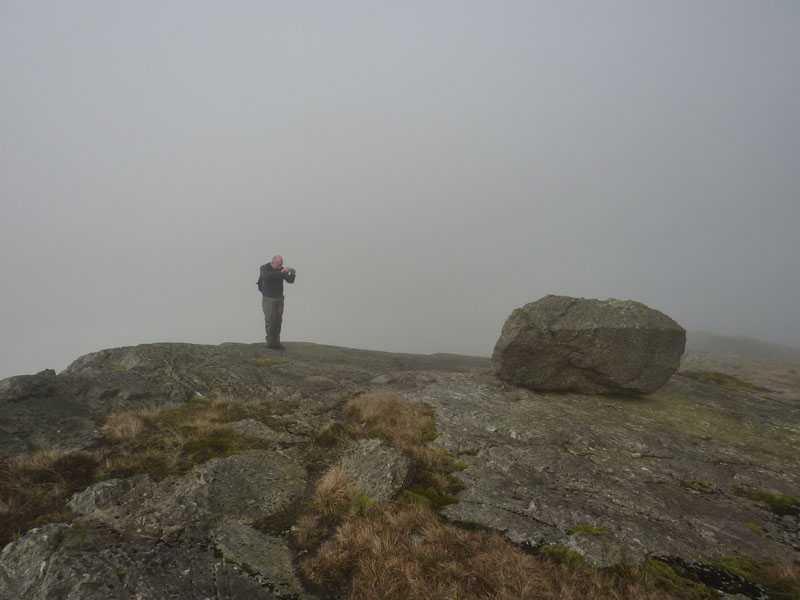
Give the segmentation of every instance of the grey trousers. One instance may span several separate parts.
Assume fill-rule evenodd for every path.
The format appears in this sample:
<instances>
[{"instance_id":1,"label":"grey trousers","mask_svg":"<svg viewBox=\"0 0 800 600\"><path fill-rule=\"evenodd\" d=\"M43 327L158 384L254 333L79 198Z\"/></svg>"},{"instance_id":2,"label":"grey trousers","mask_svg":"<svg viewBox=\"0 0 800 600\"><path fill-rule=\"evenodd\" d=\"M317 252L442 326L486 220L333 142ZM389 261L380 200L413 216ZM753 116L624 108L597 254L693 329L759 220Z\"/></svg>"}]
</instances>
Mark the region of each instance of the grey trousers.
<instances>
[{"instance_id":1,"label":"grey trousers","mask_svg":"<svg viewBox=\"0 0 800 600\"><path fill-rule=\"evenodd\" d=\"M262 305L265 321L266 342L268 345L280 343L280 335L282 322L282 318L284 306L284 298L273 298L264 296L262 299Z\"/></svg>"}]
</instances>

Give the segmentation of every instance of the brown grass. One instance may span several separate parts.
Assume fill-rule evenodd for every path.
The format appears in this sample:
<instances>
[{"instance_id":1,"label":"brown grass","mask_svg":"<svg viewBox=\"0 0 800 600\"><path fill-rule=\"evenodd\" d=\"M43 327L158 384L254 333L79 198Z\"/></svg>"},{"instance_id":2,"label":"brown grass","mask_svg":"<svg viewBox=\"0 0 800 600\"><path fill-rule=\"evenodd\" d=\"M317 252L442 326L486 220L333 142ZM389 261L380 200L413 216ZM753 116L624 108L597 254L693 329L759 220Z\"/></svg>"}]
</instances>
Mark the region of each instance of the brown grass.
<instances>
[{"instance_id":1,"label":"brown grass","mask_svg":"<svg viewBox=\"0 0 800 600\"><path fill-rule=\"evenodd\" d=\"M334 518L345 514L361 491L340 466L333 466L322 478L316 488L313 501L313 506L323 517Z\"/></svg>"},{"instance_id":2,"label":"brown grass","mask_svg":"<svg viewBox=\"0 0 800 600\"><path fill-rule=\"evenodd\" d=\"M68 511L64 505L66 498L90 484L98 462L97 456L89 452L67 452L55 450L40 450L28 456L3 462L0 466L0 547L30 527L47 521L68 519Z\"/></svg>"},{"instance_id":3,"label":"brown grass","mask_svg":"<svg viewBox=\"0 0 800 600\"><path fill-rule=\"evenodd\" d=\"M792 598L800 598L800 562L795 561L775 564L764 568L764 578L767 584L774 589L784 594L787 599Z\"/></svg>"},{"instance_id":4,"label":"brown grass","mask_svg":"<svg viewBox=\"0 0 800 600\"><path fill-rule=\"evenodd\" d=\"M174 408L106 415L101 426L102 440L88 451L72 452L41 450L24 457L0 463L0 547L33 526L46 522L67 520L70 516L64 504L72 494L100 481L116 477L125 477L140 473L147 473L158 479L170 474L184 472L196 464L218 456L227 456L246 449L257 447L261 443L229 428L225 423L245 418L274 419L270 405L240 403L231 398L223 398L213 401L194 401Z\"/></svg>"},{"instance_id":5,"label":"brown grass","mask_svg":"<svg viewBox=\"0 0 800 600\"><path fill-rule=\"evenodd\" d=\"M573 570L532 556L513 546L496 533L469 531L441 522L433 512L421 507L395 503L378 503L368 508L361 514L342 523L331 538L322 545L317 553L303 563L303 569L312 580L322 585L348 581L345 597L351 600L384 599L509 599L638 599L665 600L677 598L657 586L642 573L624 580L596 571Z\"/></svg>"},{"instance_id":6,"label":"brown grass","mask_svg":"<svg viewBox=\"0 0 800 600\"><path fill-rule=\"evenodd\" d=\"M372 436L382 437L398 448L425 444L436 437L433 408L421 402L413 403L388 394L370 394L359 396L350 400L345 407L345 416L356 422Z\"/></svg>"},{"instance_id":7,"label":"brown grass","mask_svg":"<svg viewBox=\"0 0 800 600\"><path fill-rule=\"evenodd\" d=\"M102 427L102 433L107 439L116 441L129 440L138 436L145 430L145 419L142 414L130 413L116 413L108 415Z\"/></svg>"},{"instance_id":8,"label":"brown grass","mask_svg":"<svg viewBox=\"0 0 800 600\"><path fill-rule=\"evenodd\" d=\"M338 467L331 470L321 479L310 504L310 512L300 517L294 529L296 541L309 555L300 565L307 576L334 596L352 599L519 599L662 599L710 597L714 592L688 580L682 580L670 570L628 568L604 571L592 568L573 553L556 551L534 556L507 542L500 534L469 530L443 522L434 510L439 495L458 488L451 473L460 467L451 458L427 445L436 435L433 409L423 404L410 402L385 394L359 396L347 403L341 420L327 424L319 434L320 444L342 447L364 438L382 437L414 458L418 475L414 492L398 502L371 504L359 503L359 491Z\"/></svg>"},{"instance_id":9,"label":"brown grass","mask_svg":"<svg viewBox=\"0 0 800 600\"><path fill-rule=\"evenodd\" d=\"M358 440L376 437L383 438L395 447L402 450L414 460L416 467L415 489L429 490L425 494L448 497L461 489L461 483L449 475L462 467L444 452L431 448L426 444L436 438L435 415L433 408L421 402L411 402L389 394L378 393L358 396L348 401L344 408L342 420L329 423L324 426L318 436L322 443L335 446L347 446Z\"/></svg>"},{"instance_id":10,"label":"brown grass","mask_svg":"<svg viewBox=\"0 0 800 600\"><path fill-rule=\"evenodd\" d=\"M300 517L295 528L295 541L310 554L302 563L302 569L312 581L352 600L369 599L467 599L574 598L667 600L678 597L658 587L654 580L634 569L629 570L624 578L576 567L569 567L527 554L496 533L470 531L443 522L431 508L432 502L399 501L373 504L359 503L359 490L339 467L334 467L322 477L313 495L310 512ZM414 458L422 494L428 488L434 488L441 494L456 488L458 483L449 475L459 467L446 455L426 445L436 437L433 409L423 404L410 402L385 394L360 396L347 402L343 420L327 424L319 435L326 444L347 445L364 438L382 437Z\"/></svg>"}]
</instances>

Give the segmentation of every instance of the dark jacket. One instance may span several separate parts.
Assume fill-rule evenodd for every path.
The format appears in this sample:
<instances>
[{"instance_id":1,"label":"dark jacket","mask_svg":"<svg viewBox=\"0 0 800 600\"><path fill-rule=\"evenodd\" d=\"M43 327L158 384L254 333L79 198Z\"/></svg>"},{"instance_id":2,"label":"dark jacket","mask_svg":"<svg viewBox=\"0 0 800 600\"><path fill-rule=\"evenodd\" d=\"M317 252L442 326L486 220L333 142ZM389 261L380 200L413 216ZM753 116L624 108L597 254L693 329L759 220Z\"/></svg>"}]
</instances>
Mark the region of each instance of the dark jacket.
<instances>
[{"instance_id":1,"label":"dark jacket","mask_svg":"<svg viewBox=\"0 0 800 600\"><path fill-rule=\"evenodd\" d=\"M270 262L260 267L260 271L261 291L263 296L274 298L283 298L283 282L294 283L296 275L295 273L283 273L279 270L273 269Z\"/></svg>"}]
</instances>

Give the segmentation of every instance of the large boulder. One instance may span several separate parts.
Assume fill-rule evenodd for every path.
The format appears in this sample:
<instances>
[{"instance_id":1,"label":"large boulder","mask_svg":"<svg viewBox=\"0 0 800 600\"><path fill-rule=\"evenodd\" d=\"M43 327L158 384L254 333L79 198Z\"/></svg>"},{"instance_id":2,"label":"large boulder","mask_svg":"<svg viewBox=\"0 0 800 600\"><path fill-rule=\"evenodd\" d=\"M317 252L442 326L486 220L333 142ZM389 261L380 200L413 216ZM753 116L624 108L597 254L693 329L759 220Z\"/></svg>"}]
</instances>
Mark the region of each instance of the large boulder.
<instances>
[{"instance_id":1,"label":"large boulder","mask_svg":"<svg viewBox=\"0 0 800 600\"><path fill-rule=\"evenodd\" d=\"M495 347L492 358L493 370L501 379L536 390L571 391L594 394L647 394L661 387L678 368L685 345L686 331L671 318L638 302L612 299L599 300L550 295L513 311L506 321Z\"/></svg>"}]
</instances>

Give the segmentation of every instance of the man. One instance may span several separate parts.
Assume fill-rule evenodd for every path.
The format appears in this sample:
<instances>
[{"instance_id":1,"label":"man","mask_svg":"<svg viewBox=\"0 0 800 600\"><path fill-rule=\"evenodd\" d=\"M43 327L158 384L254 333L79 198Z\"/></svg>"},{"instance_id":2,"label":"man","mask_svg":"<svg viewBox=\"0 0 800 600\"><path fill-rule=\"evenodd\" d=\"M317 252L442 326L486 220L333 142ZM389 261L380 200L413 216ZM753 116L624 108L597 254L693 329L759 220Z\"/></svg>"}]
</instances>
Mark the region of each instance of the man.
<instances>
[{"instance_id":1,"label":"man","mask_svg":"<svg viewBox=\"0 0 800 600\"><path fill-rule=\"evenodd\" d=\"M279 255L275 255L270 262L260 267L259 288L262 293L262 307L265 319L266 341L266 346L271 349L284 350L285 348L280 341L280 336L284 303L283 282L294 283L296 275L295 269L283 267L283 258Z\"/></svg>"}]
</instances>

